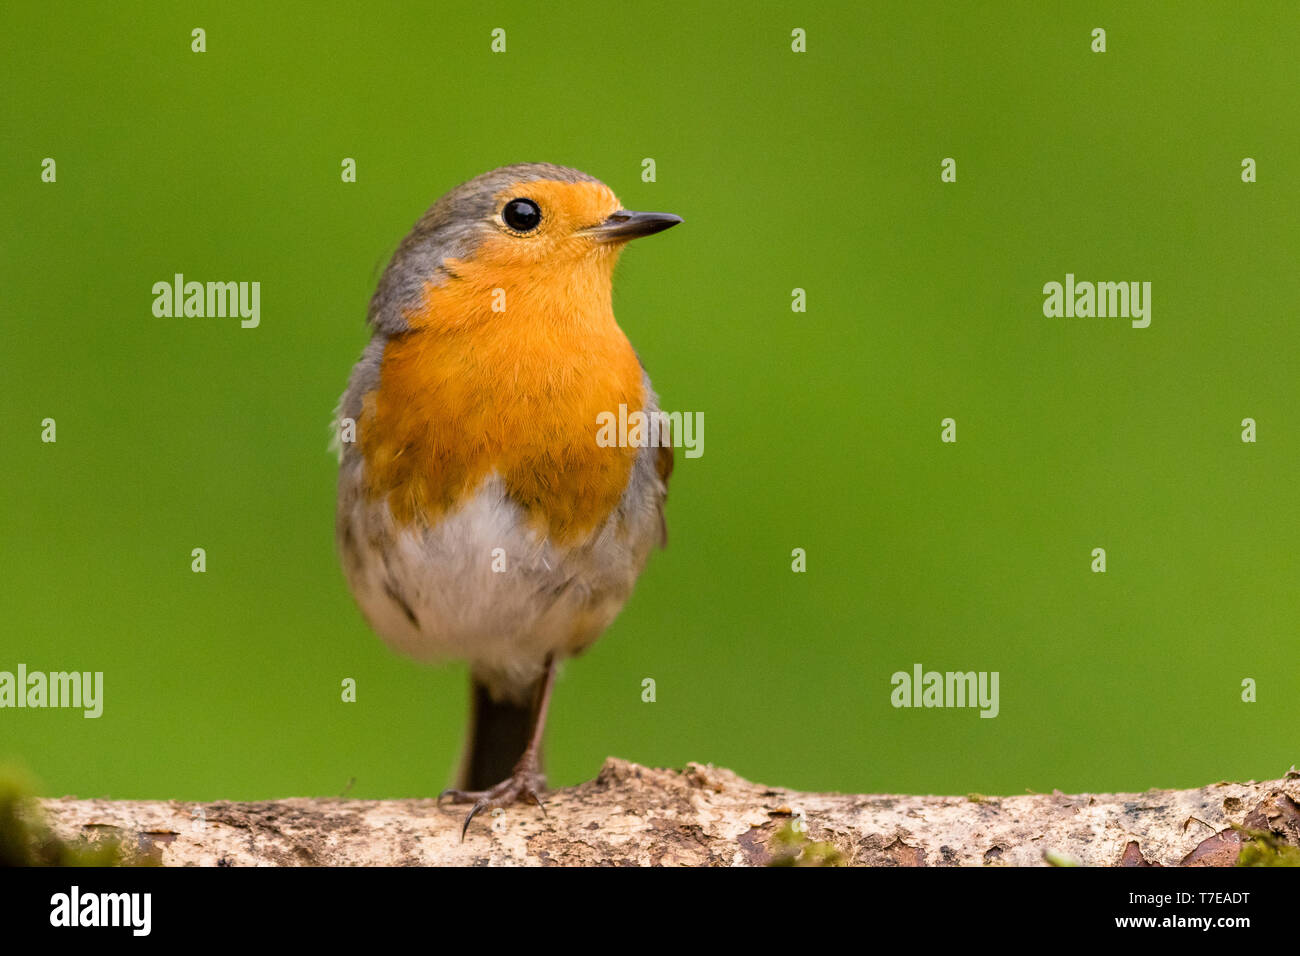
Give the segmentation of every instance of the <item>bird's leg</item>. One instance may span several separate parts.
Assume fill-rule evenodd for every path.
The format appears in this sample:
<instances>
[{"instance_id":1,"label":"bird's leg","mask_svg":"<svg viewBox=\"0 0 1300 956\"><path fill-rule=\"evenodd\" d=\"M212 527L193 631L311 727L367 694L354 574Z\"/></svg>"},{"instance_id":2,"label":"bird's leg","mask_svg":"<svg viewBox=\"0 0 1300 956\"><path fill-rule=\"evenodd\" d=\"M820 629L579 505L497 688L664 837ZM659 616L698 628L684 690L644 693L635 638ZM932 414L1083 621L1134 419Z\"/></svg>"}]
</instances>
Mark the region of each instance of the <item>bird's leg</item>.
<instances>
[{"instance_id":1,"label":"bird's leg","mask_svg":"<svg viewBox=\"0 0 1300 956\"><path fill-rule=\"evenodd\" d=\"M439 803L445 798L455 803L473 802L462 828L462 842L473 818L483 810L507 806L521 799L533 802L546 813L540 797L545 788L545 777L541 768L540 755L549 703L556 672L556 664L553 656L548 656L533 710L529 740L510 777L486 790L476 791L449 789L440 794Z\"/></svg>"}]
</instances>

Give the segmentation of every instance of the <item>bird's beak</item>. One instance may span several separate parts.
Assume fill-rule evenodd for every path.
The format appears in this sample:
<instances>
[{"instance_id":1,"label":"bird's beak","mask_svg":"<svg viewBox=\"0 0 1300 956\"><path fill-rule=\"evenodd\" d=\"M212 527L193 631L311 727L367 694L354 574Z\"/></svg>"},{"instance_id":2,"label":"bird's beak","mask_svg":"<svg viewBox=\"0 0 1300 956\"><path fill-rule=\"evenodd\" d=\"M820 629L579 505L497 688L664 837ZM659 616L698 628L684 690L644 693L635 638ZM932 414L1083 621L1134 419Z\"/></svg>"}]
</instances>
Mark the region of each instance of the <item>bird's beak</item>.
<instances>
[{"instance_id":1,"label":"bird's beak","mask_svg":"<svg viewBox=\"0 0 1300 956\"><path fill-rule=\"evenodd\" d=\"M623 242L660 232L684 221L677 215L666 213L629 211L620 209L612 214L600 224L585 230L585 234L599 242Z\"/></svg>"}]
</instances>

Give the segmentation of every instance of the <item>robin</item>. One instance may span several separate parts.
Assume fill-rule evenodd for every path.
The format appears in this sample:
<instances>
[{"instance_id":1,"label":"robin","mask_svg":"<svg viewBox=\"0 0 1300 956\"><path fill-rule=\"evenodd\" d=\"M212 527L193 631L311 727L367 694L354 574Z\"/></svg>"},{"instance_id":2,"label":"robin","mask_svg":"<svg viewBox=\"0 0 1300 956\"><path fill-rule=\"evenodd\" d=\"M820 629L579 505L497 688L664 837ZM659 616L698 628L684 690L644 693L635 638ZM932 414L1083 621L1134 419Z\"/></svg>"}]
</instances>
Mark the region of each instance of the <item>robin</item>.
<instances>
[{"instance_id":1,"label":"robin","mask_svg":"<svg viewBox=\"0 0 1300 956\"><path fill-rule=\"evenodd\" d=\"M621 610L655 545L667 543L663 507L673 460L670 440L654 445L597 441L597 417L626 408L657 416L657 397L634 349L615 320L611 299L612 271L626 242L681 223L675 214L626 211L606 184L578 170L547 164L518 164L493 170L452 189L430 208L398 247L368 306L372 338L354 368L336 414L341 427L354 422L354 438L341 441L336 533L346 580L369 625L393 648L420 660L466 659L471 676L471 715L458 788L441 795L471 805L461 835L480 811L525 799L541 806L543 732L558 661L589 648Z\"/></svg>"}]
</instances>

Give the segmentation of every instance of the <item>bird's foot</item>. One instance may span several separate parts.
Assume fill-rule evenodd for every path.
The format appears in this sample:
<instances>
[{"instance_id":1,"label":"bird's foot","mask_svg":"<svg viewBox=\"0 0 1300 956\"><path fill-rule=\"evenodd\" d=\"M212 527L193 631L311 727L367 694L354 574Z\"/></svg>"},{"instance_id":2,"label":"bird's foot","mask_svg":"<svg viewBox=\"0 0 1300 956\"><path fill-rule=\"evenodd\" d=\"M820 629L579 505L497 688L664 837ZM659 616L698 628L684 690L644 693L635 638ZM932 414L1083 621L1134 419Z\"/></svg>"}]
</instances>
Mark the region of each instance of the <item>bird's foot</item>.
<instances>
[{"instance_id":1,"label":"bird's foot","mask_svg":"<svg viewBox=\"0 0 1300 956\"><path fill-rule=\"evenodd\" d=\"M453 803L473 803L464 821L461 836L462 843L470 824L477 814L485 810L505 807L522 800L534 803L545 814L545 807L539 795L545 790L545 778L535 763L521 762L509 778L486 790L472 791L449 789L442 792L437 800L440 804L445 798Z\"/></svg>"}]
</instances>

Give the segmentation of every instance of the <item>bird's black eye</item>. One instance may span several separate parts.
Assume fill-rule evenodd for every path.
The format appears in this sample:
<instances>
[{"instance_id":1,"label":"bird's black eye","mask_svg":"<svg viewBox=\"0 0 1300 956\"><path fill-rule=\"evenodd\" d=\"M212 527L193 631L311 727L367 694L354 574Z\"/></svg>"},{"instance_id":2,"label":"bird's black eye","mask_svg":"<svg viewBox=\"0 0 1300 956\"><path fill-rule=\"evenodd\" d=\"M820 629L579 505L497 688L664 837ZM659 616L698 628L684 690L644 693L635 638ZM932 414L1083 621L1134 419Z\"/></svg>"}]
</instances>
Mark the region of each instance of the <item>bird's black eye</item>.
<instances>
[{"instance_id":1,"label":"bird's black eye","mask_svg":"<svg viewBox=\"0 0 1300 956\"><path fill-rule=\"evenodd\" d=\"M537 203L530 199L524 198L517 198L508 202L503 209L502 216L505 223L514 231L523 233L531 231L539 225L541 220L541 211Z\"/></svg>"}]
</instances>

